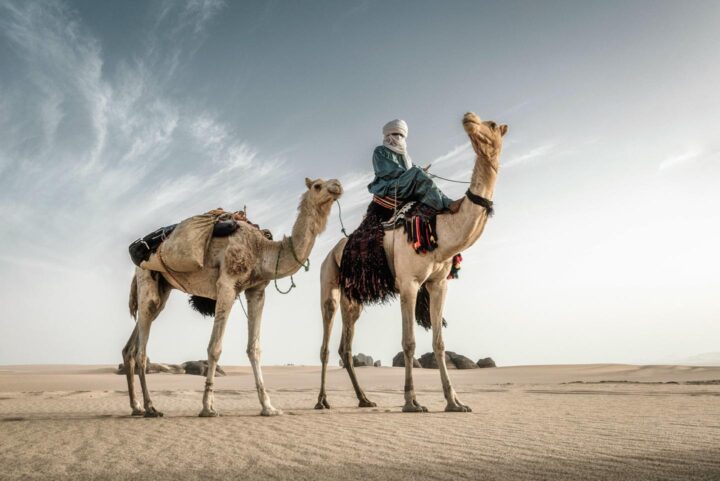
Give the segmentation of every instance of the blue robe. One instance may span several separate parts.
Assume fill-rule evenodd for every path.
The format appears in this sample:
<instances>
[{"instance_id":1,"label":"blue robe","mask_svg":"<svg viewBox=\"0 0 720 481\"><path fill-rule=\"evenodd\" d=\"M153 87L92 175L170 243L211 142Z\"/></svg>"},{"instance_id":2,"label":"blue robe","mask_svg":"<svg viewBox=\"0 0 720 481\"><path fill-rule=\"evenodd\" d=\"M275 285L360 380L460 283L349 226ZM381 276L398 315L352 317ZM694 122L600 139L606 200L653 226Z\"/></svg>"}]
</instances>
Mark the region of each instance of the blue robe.
<instances>
[{"instance_id":1,"label":"blue robe","mask_svg":"<svg viewBox=\"0 0 720 481\"><path fill-rule=\"evenodd\" d=\"M410 169L406 169L403 156L394 152L385 146L377 146L373 154L373 165L375 173L375 178L368 186L369 193L382 197L396 197L402 200L415 200L425 204L439 211L445 209L452 201L440 191L426 172L416 166L411 166Z\"/></svg>"}]
</instances>

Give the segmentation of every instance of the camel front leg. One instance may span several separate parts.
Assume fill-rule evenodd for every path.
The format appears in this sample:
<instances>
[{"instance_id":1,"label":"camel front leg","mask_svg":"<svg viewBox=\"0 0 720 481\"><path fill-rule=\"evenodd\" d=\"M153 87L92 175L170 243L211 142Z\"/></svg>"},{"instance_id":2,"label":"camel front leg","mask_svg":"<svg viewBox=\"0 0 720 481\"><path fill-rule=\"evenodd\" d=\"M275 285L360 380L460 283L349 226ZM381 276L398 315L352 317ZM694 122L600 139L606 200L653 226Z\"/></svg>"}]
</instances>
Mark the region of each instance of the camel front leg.
<instances>
[{"instance_id":1,"label":"camel front leg","mask_svg":"<svg viewBox=\"0 0 720 481\"><path fill-rule=\"evenodd\" d=\"M331 289L327 289L323 287L323 292L321 298L321 308L323 319L323 339L320 353L321 367L321 385L315 409L331 409L327 400L326 393L326 382L327 368L329 357L329 340L332 329L334 319L339 303L339 289L335 288Z\"/></svg>"},{"instance_id":2,"label":"camel front leg","mask_svg":"<svg viewBox=\"0 0 720 481\"><path fill-rule=\"evenodd\" d=\"M254 374L258 396L262 407L261 416L270 416L281 415L282 411L273 407L269 397L265 389L260 363L261 354L260 341L260 336L261 320L265 297L264 285L262 288L258 288L246 291L246 297L248 305L248 333L247 352Z\"/></svg>"},{"instance_id":3,"label":"camel front leg","mask_svg":"<svg viewBox=\"0 0 720 481\"><path fill-rule=\"evenodd\" d=\"M445 352L442 329L442 315L447 289L447 280L443 279L440 281L426 284L429 293L430 305L430 313L433 337L433 350L440 373L443 390L447 403L445 411L452 412L471 412L471 408L465 405L460 402L450 380L446 363Z\"/></svg>"},{"instance_id":4,"label":"camel front leg","mask_svg":"<svg viewBox=\"0 0 720 481\"><path fill-rule=\"evenodd\" d=\"M234 282L222 279L218 281L216 306L214 323L210 341L207 349L208 357L208 368L203 399L203 408L199 415L201 417L215 417L219 415L214 408L214 380L217 364L222 351L222 343L226 325L231 309L236 297L237 293L234 287Z\"/></svg>"},{"instance_id":5,"label":"camel front leg","mask_svg":"<svg viewBox=\"0 0 720 481\"><path fill-rule=\"evenodd\" d=\"M402 410L404 412L428 412L427 408L419 404L416 399L412 374L415 349L416 344L414 331L416 298L419 286L417 282L413 281L404 283L400 288L402 319L402 344L405 361L405 384L404 388L405 404Z\"/></svg>"}]
</instances>

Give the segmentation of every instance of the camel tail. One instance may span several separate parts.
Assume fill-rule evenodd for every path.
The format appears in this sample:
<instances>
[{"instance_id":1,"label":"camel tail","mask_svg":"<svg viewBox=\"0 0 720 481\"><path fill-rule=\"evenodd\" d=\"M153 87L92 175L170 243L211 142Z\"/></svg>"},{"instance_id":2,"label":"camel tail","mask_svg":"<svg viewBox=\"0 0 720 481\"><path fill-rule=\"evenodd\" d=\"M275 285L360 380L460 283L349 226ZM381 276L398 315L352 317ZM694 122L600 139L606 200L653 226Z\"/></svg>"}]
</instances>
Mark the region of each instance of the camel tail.
<instances>
[{"instance_id":1,"label":"camel tail","mask_svg":"<svg viewBox=\"0 0 720 481\"><path fill-rule=\"evenodd\" d=\"M138 306L137 285L137 276L133 274L133 279L132 279L129 297L129 310L131 315L133 319L137 319Z\"/></svg>"},{"instance_id":2,"label":"camel tail","mask_svg":"<svg viewBox=\"0 0 720 481\"><path fill-rule=\"evenodd\" d=\"M415 315L417 324L427 330L431 329L430 304L430 295L424 283L420 288L417 295L415 311ZM442 326L447 328L447 322L443 316L442 322Z\"/></svg>"}]
</instances>

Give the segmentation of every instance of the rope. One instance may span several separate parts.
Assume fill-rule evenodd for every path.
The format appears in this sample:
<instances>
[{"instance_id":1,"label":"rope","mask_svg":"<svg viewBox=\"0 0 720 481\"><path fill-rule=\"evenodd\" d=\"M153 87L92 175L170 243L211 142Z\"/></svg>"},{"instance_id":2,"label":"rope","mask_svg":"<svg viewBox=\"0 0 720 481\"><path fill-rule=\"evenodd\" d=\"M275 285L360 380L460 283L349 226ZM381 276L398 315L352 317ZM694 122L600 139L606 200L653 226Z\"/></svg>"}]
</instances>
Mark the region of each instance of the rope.
<instances>
[{"instance_id":1,"label":"rope","mask_svg":"<svg viewBox=\"0 0 720 481\"><path fill-rule=\"evenodd\" d=\"M249 319L249 317L245 307L242 300L241 296L238 296L238 299L242 309L245 315L246 319L250 320Z\"/></svg>"},{"instance_id":2,"label":"rope","mask_svg":"<svg viewBox=\"0 0 720 481\"><path fill-rule=\"evenodd\" d=\"M337 198L335 202L336 202L338 206L338 210L339 214L338 214L341 227L341 231L346 238L349 237L346 231L342 218L342 213L341 206L338 199Z\"/></svg>"},{"instance_id":3,"label":"rope","mask_svg":"<svg viewBox=\"0 0 720 481\"><path fill-rule=\"evenodd\" d=\"M281 294L286 294L290 293L293 288L297 287L295 283L292 274L290 277L291 283L289 288L285 291L281 290L278 285L277 281L279 269L279 264L283 246L284 238L281 242L276 261L274 281L274 285L277 291ZM298 258L295 252L293 243L291 235L288 239L291 251L296 262L305 269L306 272L309 271L310 266L310 262L309 257L306 261L306 263L301 262Z\"/></svg>"},{"instance_id":4,"label":"rope","mask_svg":"<svg viewBox=\"0 0 720 481\"><path fill-rule=\"evenodd\" d=\"M450 182L465 184L471 184L471 182L469 181L464 181L456 180L445 178L429 172L426 173L431 177L436 178Z\"/></svg>"},{"instance_id":5,"label":"rope","mask_svg":"<svg viewBox=\"0 0 720 481\"><path fill-rule=\"evenodd\" d=\"M298 258L295 251L292 236L288 238L291 251L295 260L299 265L303 267L306 272L308 272L310 268L310 261L309 257L307 258L305 262L301 262Z\"/></svg>"}]
</instances>

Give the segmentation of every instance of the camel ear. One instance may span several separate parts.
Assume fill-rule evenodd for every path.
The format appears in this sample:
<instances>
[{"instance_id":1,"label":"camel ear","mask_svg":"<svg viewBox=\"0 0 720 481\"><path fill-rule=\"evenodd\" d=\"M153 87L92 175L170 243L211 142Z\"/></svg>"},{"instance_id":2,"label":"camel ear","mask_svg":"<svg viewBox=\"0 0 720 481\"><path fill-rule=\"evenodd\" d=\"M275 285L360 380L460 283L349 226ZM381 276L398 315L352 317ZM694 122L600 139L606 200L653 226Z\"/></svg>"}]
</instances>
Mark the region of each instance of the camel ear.
<instances>
[{"instance_id":1,"label":"camel ear","mask_svg":"<svg viewBox=\"0 0 720 481\"><path fill-rule=\"evenodd\" d=\"M504 124L503 123L500 127L500 132L502 137L503 136L507 133L508 129L508 125Z\"/></svg>"},{"instance_id":2,"label":"camel ear","mask_svg":"<svg viewBox=\"0 0 720 481\"><path fill-rule=\"evenodd\" d=\"M306 177L305 179L305 183L308 189L310 189L313 183L313 181L309 178Z\"/></svg>"}]
</instances>

